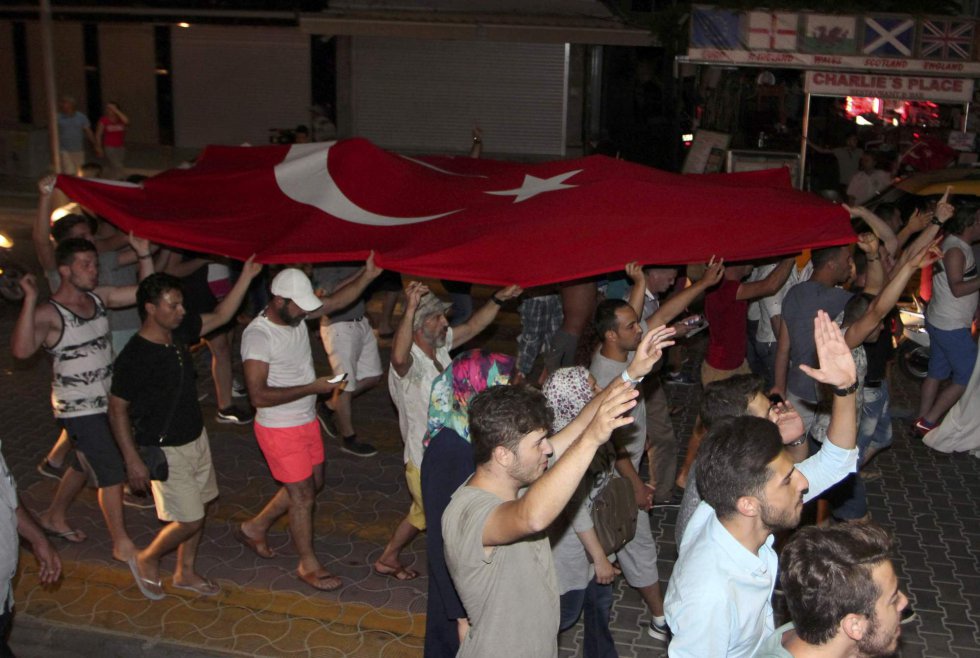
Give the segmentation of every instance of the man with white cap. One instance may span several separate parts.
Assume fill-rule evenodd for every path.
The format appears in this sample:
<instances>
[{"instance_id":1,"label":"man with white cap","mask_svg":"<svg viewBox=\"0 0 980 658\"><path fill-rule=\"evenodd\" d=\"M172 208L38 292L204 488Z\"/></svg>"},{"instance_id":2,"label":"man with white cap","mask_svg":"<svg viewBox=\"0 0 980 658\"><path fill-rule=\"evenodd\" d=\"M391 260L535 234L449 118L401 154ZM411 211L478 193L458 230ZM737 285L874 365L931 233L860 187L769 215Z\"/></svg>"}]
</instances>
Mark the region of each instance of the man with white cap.
<instances>
[{"instance_id":1,"label":"man with white cap","mask_svg":"<svg viewBox=\"0 0 980 658\"><path fill-rule=\"evenodd\" d=\"M307 275L295 268L284 269L273 279L270 290L272 298L265 310L250 323L243 334L241 347L245 378L251 401L257 409L254 425L257 440L274 478L283 485L259 514L234 529L236 538L262 558L270 559L277 555L267 545L267 531L281 517L288 512L290 531L299 559L297 576L315 589L329 591L340 587L343 582L323 567L313 549L313 509L316 495L323 486L324 451L315 409L316 395L330 392L340 384L329 378L315 376L309 336L303 321L348 306L381 271L375 266L372 251L361 273L332 295L322 299L317 297Z\"/></svg>"},{"instance_id":2,"label":"man with white cap","mask_svg":"<svg viewBox=\"0 0 980 658\"><path fill-rule=\"evenodd\" d=\"M404 315L393 337L388 380L390 393L398 412L400 429L405 446L406 477L412 499L410 510L398 525L383 552L373 565L376 573L402 580L413 580L419 574L400 563L400 552L426 527L422 504L420 470L423 454L423 441L427 428L430 394L433 381L451 362L450 351L459 347L483 331L495 319L503 303L519 296L524 291L515 285L496 291L487 303L464 323L450 328L445 313L453 306L434 295L421 282L411 282L406 288L406 305Z\"/></svg>"}]
</instances>

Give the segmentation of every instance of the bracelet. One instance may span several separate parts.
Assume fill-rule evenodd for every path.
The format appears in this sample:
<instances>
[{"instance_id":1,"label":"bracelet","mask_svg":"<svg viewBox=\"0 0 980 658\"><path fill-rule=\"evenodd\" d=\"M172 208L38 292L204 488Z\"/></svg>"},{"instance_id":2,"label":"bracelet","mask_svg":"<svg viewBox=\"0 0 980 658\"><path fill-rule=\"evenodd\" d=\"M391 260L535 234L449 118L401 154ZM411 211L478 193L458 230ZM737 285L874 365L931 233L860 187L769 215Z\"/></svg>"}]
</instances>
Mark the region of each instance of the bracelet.
<instances>
[{"instance_id":1,"label":"bracelet","mask_svg":"<svg viewBox=\"0 0 980 658\"><path fill-rule=\"evenodd\" d=\"M152 254L146 254L142 255L138 255L138 259L148 259L152 258Z\"/></svg>"},{"instance_id":2,"label":"bracelet","mask_svg":"<svg viewBox=\"0 0 980 658\"><path fill-rule=\"evenodd\" d=\"M482 142L483 141L479 138L473 138L473 140L472 140L474 144L481 144Z\"/></svg>"},{"instance_id":3,"label":"bracelet","mask_svg":"<svg viewBox=\"0 0 980 658\"><path fill-rule=\"evenodd\" d=\"M841 397L845 397L852 394L857 390L858 386L857 379L856 381L846 388L840 389L842 388L833 387L833 393L837 396Z\"/></svg>"},{"instance_id":4,"label":"bracelet","mask_svg":"<svg viewBox=\"0 0 980 658\"><path fill-rule=\"evenodd\" d=\"M879 259L877 256L876 258L866 257L867 262L875 262L879 260Z\"/></svg>"},{"instance_id":5,"label":"bracelet","mask_svg":"<svg viewBox=\"0 0 980 658\"><path fill-rule=\"evenodd\" d=\"M621 380L630 385L635 386L639 384L644 380L644 376L639 377L638 379L634 379L629 376L628 371L624 369L621 374Z\"/></svg>"},{"instance_id":6,"label":"bracelet","mask_svg":"<svg viewBox=\"0 0 980 658\"><path fill-rule=\"evenodd\" d=\"M939 218L933 217L930 221L930 223L935 225L939 227L943 227L943 222L938 219Z\"/></svg>"},{"instance_id":7,"label":"bracelet","mask_svg":"<svg viewBox=\"0 0 980 658\"><path fill-rule=\"evenodd\" d=\"M806 442L807 438L807 434L805 432L800 438L792 442L784 444L784 446L789 447L796 447L801 445Z\"/></svg>"},{"instance_id":8,"label":"bracelet","mask_svg":"<svg viewBox=\"0 0 980 658\"><path fill-rule=\"evenodd\" d=\"M490 300L498 306L502 307L503 306L505 302L497 298L495 294L492 294Z\"/></svg>"}]
</instances>

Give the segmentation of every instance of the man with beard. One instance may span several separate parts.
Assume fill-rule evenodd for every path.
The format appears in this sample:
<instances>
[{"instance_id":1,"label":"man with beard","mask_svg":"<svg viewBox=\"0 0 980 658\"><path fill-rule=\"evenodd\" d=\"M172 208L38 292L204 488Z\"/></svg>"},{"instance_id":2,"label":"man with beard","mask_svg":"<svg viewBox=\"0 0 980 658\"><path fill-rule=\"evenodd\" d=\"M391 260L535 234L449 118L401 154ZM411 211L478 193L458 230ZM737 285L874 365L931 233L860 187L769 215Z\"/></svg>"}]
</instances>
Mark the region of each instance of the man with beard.
<instances>
[{"instance_id":1,"label":"man with beard","mask_svg":"<svg viewBox=\"0 0 980 658\"><path fill-rule=\"evenodd\" d=\"M136 286L98 286L98 257L95 245L84 238L68 238L59 243L54 252L61 284L47 303L39 305L37 284L33 275L26 275L20 282L26 296L11 339L13 356L27 359L43 346L51 356L53 369L52 400L55 416L73 444L77 458L65 471L55 496L47 510L38 519L45 533L78 544L86 539L82 531L69 526L66 520L67 508L86 483L86 474L82 464L93 474L98 491L98 500L112 540L113 559L125 562L135 554L137 549L126 531L123 512L123 483L126 477L123 460L112 435L107 414L113 359L107 309L133 305L136 301ZM130 243L138 257L141 280L154 272L148 241L130 236Z\"/></svg>"},{"instance_id":2,"label":"man with beard","mask_svg":"<svg viewBox=\"0 0 980 658\"><path fill-rule=\"evenodd\" d=\"M299 557L297 576L316 590L330 591L340 588L343 582L323 567L313 549L313 509L316 495L324 484L324 449L315 412L316 395L330 393L338 386L326 377L316 377L305 320L346 307L359 297L367 285L380 274L371 252L362 271L347 284L322 300L316 296L309 278L300 269L286 268L272 280L270 291L273 297L264 311L251 322L243 334L241 347L245 379L251 401L257 408L254 428L257 440L273 476L282 486L259 514L241 524L235 531L236 538L262 558L269 559L277 555L268 546L266 536L269 529L281 516L288 513L291 536Z\"/></svg>"},{"instance_id":3,"label":"man with beard","mask_svg":"<svg viewBox=\"0 0 980 658\"><path fill-rule=\"evenodd\" d=\"M459 649L458 657L509 656L557 657L557 635L559 627L559 594L547 529L567 505L598 450L616 429L630 424L636 391L630 383L646 376L670 341L672 330L661 327L645 336L623 377L619 377L589 403L578 416L553 437L548 437L553 418L543 394L526 386L494 386L472 398L469 408L470 432L476 469L474 475L456 490L442 520L447 565L469 619L469 627Z\"/></svg>"},{"instance_id":4,"label":"man with beard","mask_svg":"<svg viewBox=\"0 0 980 658\"><path fill-rule=\"evenodd\" d=\"M779 628L766 640L755 654L756 658L873 658L893 655L898 646L902 613L909 601L901 590L892 561L892 542L887 532L878 525L851 523L828 528L807 527L795 533L782 550L780 580L792 621Z\"/></svg>"},{"instance_id":5,"label":"man with beard","mask_svg":"<svg viewBox=\"0 0 980 658\"><path fill-rule=\"evenodd\" d=\"M451 328L445 315L452 305L439 299L420 282L411 282L406 288L406 305L405 312L393 338L388 379L389 391L398 412L400 430L405 446L404 457L407 481L412 500L409 512L400 522L381 555L372 566L377 574L403 580L413 580L419 573L405 567L400 560L400 552L426 527L422 503L420 470L423 454L423 439L427 432L429 401L433 381L451 362L450 351L459 347L484 330L496 317L502 305L523 293L520 287L512 286L496 291L482 308L471 315L465 323Z\"/></svg>"},{"instance_id":6,"label":"man with beard","mask_svg":"<svg viewBox=\"0 0 980 658\"><path fill-rule=\"evenodd\" d=\"M786 450L776 423L749 415L715 423L700 449L696 474L699 491L703 499L688 524L664 603L667 621L674 635L667 651L672 658L708 656L750 658L774 629L773 612L770 601L775 581L778 557L772 547L776 531L796 527L804 504L855 470L857 458L856 439L856 366L841 331L825 312L820 311L814 321L814 337L820 369L800 365L808 376L833 388L834 399L828 439L817 454L795 466Z\"/></svg>"}]
</instances>

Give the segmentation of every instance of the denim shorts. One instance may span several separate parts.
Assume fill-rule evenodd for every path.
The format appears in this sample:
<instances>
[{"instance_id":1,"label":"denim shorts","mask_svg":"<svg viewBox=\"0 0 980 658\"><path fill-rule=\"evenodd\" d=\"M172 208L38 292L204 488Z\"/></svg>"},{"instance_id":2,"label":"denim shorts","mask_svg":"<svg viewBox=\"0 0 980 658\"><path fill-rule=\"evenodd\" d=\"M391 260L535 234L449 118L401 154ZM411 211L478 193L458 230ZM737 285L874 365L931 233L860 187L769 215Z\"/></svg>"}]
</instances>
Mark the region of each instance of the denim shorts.
<instances>
[{"instance_id":1,"label":"denim shorts","mask_svg":"<svg viewBox=\"0 0 980 658\"><path fill-rule=\"evenodd\" d=\"M969 328L950 330L941 330L927 323L927 329L930 339L930 356L928 368L928 377L941 381L951 377L953 383L966 387L970 379L978 351L977 344L974 342Z\"/></svg>"}]
</instances>

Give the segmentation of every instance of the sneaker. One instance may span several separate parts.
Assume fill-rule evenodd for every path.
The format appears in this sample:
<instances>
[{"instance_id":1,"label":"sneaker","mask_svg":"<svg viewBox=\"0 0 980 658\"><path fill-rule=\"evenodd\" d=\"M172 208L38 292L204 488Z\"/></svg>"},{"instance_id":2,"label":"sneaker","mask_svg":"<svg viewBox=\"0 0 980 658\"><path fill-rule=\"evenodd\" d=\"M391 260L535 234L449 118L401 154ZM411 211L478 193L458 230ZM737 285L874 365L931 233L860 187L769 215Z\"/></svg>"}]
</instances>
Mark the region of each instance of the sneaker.
<instances>
[{"instance_id":1,"label":"sneaker","mask_svg":"<svg viewBox=\"0 0 980 658\"><path fill-rule=\"evenodd\" d=\"M341 447L341 451L360 457L370 457L376 455L377 451L375 447L368 443L359 441L356 436L344 437Z\"/></svg>"},{"instance_id":2,"label":"sneaker","mask_svg":"<svg viewBox=\"0 0 980 658\"><path fill-rule=\"evenodd\" d=\"M920 417L912 424L912 430L919 438L923 438L929 432L935 428L937 424L927 421L924 417Z\"/></svg>"},{"instance_id":3,"label":"sneaker","mask_svg":"<svg viewBox=\"0 0 980 658\"><path fill-rule=\"evenodd\" d=\"M336 423L335 416L335 412L324 403L317 404L317 417L324 432L331 438L340 438L340 433Z\"/></svg>"},{"instance_id":4,"label":"sneaker","mask_svg":"<svg viewBox=\"0 0 980 658\"><path fill-rule=\"evenodd\" d=\"M244 425L252 422L254 418L254 414L251 410L245 409L235 406L231 406L217 411L216 418L217 422L222 423L230 423L240 425Z\"/></svg>"},{"instance_id":5,"label":"sneaker","mask_svg":"<svg viewBox=\"0 0 980 658\"><path fill-rule=\"evenodd\" d=\"M648 635L654 639L659 641L666 642L668 639L670 632L666 622L661 625L652 620L651 621L647 628Z\"/></svg>"},{"instance_id":6,"label":"sneaker","mask_svg":"<svg viewBox=\"0 0 980 658\"><path fill-rule=\"evenodd\" d=\"M60 480L64 474L65 470L64 466L60 467L56 467L49 462L47 458L45 458L37 465L36 469L39 474L43 476L58 480Z\"/></svg>"},{"instance_id":7,"label":"sneaker","mask_svg":"<svg viewBox=\"0 0 980 658\"><path fill-rule=\"evenodd\" d=\"M233 379L232 386L232 396L238 398L247 397L248 395L247 387L237 377Z\"/></svg>"},{"instance_id":8,"label":"sneaker","mask_svg":"<svg viewBox=\"0 0 980 658\"><path fill-rule=\"evenodd\" d=\"M910 604L907 604L905 608L902 610L901 615L900 624L904 625L913 621L917 619L917 614Z\"/></svg>"},{"instance_id":9,"label":"sneaker","mask_svg":"<svg viewBox=\"0 0 980 658\"><path fill-rule=\"evenodd\" d=\"M672 373L668 372L663 379L666 383L678 385L692 385L696 384L696 381L688 375L682 372L676 372Z\"/></svg>"}]
</instances>

